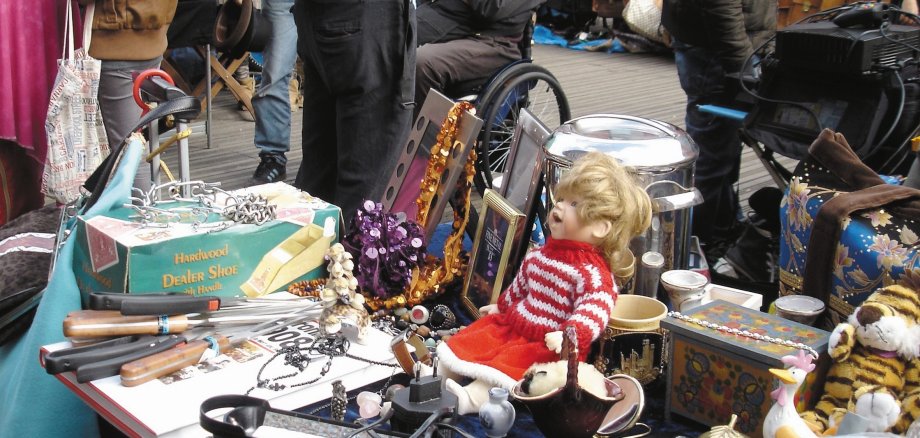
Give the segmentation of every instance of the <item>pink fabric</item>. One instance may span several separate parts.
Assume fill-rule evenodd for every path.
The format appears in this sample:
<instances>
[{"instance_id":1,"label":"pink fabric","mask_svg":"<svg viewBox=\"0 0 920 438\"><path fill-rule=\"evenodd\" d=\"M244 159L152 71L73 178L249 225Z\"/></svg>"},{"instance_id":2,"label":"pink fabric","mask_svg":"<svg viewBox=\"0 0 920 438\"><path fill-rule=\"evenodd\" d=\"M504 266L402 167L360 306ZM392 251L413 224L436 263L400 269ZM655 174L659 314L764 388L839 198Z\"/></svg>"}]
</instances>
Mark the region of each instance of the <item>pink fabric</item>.
<instances>
[{"instance_id":1,"label":"pink fabric","mask_svg":"<svg viewBox=\"0 0 920 438\"><path fill-rule=\"evenodd\" d=\"M0 138L15 142L28 151L28 155L39 163L44 163L47 149L44 125L50 93L57 71L56 63L61 54L66 4L64 0L45 0L15 1L1 0L0 5ZM79 42L82 29L78 18L76 33ZM79 10L74 2L74 11L79 17Z\"/></svg>"}]
</instances>

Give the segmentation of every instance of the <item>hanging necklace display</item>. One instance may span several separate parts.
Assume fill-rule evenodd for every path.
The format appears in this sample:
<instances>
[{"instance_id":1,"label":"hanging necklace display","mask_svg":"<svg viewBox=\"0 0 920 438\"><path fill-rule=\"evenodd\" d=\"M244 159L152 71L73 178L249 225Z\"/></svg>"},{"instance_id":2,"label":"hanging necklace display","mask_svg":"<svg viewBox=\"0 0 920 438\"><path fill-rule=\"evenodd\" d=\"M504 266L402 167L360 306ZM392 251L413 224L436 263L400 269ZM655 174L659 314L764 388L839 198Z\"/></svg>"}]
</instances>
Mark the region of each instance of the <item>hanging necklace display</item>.
<instances>
[{"instance_id":1,"label":"hanging necklace display","mask_svg":"<svg viewBox=\"0 0 920 438\"><path fill-rule=\"evenodd\" d=\"M376 298L368 299L367 304L374 310L414 306L441 293L441 285L452 281L463 269L463 260L461 253L463 236L469 219L470 197L475 170L476 152L472 149L464 167L464 172L458 180L454 194L455 206L453 213L452 229L444 244L444 256L442 260L429 256L413 275L413 281L404 293L385 299ZM421 183L421 190L416 203L418 208L417 221L423 228L426 226L430 209L438 190L448 157L452 156L454 149L463 147L457 140L461 115L466 112L475 110L470 102L461 101L456 103L451 109L437 137L437 141L432 149L427 167Z\"/></svg>"}]
</instances>

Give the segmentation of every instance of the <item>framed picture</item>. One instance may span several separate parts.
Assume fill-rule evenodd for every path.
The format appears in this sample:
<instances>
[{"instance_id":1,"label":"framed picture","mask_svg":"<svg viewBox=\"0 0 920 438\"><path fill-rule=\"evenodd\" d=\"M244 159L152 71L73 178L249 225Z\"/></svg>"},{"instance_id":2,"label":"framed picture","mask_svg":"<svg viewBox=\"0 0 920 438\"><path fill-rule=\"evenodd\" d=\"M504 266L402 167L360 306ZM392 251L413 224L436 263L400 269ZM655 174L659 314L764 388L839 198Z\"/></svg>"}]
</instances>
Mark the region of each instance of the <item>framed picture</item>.
<instances>
[{"instance_id":1,"label":"framed picture","mask_svg":"<svg viewBox=\"0 0 920 438\"><path fill-rule=\"evenodd\" d=\"M518 118L509 152L508 169L500 187L501 193L510 204L522 212L525 216L525 234L529 233L534 224L538 209L542 207L539 197L543 187L542 180L545 153L544 145L552 132L532 113L526 109L522 109ZM523 243L516 246L509 257L510 275L514 275L527 249L527 245Z\"/></svg>"},{"instance_id":2,"label":"framed picture","mask_svg":"<svg viewBox=\"0 0 920 438\"><path fill-rule=\"evenodd\" d=\"M501 194L510 204L519 210L528 218L532 215L542 174L544 151L543 146L552 132L535 116L526 108L521 110L514 132L508 159L509 169L504 177L501 187Z\"/></svg>"},{"instance_id":3,"label":"framed picture","mask_svg":"<svg viewBox=\"0 0 920 438\"><path fill-rule=\"evenodd\" d=\"M526 217L494 190L487 189L483 197L483 204L464 283L462 298L463 303L474 317L479 318L479 308L489 304L496 303L500 294L513 278L509 273L508 265L511 254L522 242Z\"/></svg>"},{"instance_id":4,"label":"framed picture","mask_svg":"<svg viewBox=\"0 0 920 438\"><path fill-rule=\"evenodd\" d=\"M409 137L402 150L397 166L392 173L381 202L385 210L393 213L404 212L408 220L416 221L418 210L416 203L428 164L432 147L437 143L437 136L454 102L435 90L431 89L410 131ZM429 241L444 213L457 181L462 173L468 156L482 125L482 120L467 112L461 115L457 140L461 144L455 146L452 154L448 158L437 193L429 210L428 219L425 229L425 242Z\"/></svg>"}]
</instances>

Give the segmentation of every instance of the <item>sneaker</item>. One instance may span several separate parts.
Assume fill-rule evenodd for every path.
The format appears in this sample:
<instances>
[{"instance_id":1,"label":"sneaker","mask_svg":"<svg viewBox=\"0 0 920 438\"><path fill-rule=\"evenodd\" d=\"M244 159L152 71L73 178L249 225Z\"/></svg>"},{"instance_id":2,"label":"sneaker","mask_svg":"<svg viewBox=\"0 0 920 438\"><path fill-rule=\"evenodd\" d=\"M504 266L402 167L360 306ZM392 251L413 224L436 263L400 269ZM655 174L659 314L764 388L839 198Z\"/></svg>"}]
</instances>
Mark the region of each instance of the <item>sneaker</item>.
<instances>
[{"instance_id":1,"label":"sneaker","mask_svg":"<svg viewBox=\"0 0 920 438\"><path fill-rule=\"evenodd\" d=\"M281 161L275 154L260 154L261 161L254 173L251 181L255 184L266 184L284 180L286 176L286 164Z\"/></svg>"},{"instance_id":2,"label":"sneaker","mask_svg":"<svg viewBox=\"0 0 920 438\"><path fill-rule=\"evenodd\" d=\"M778 281L778 272L779 234L769 231L767 221L753 214L738 240L716 262L713 268L717 274L728 277L749 282L774 283Z\"/></svg>"}]
</instances>

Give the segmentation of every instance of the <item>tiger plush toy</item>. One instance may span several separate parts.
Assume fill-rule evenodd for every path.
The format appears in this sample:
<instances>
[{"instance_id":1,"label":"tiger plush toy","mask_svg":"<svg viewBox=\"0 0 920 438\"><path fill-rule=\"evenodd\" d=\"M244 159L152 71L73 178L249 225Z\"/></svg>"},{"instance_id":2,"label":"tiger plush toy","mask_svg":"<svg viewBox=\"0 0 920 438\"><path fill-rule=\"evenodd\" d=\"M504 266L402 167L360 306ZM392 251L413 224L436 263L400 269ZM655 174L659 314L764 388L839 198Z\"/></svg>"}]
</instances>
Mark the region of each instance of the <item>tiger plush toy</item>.
<instances>
[{"instance_id":1,"label":"tiger plush toy","mask_svg":"<svg viewBox=\"0 0 920 438\"><path fill-rule=\"evenodd\" d=\"M869 432L893 431L901 434L920 413L920 327L920 299L915 291L896 285L877 290L849 316L848 321L838 325L830 336L828 350L832 363L826 377L823 394L813 410L801 413L801 417L819 434L840 424L846 412L851 411L869 420ZM902 398L911 399L911 403L902 403Z\"/></svg>"}]
</instances>

